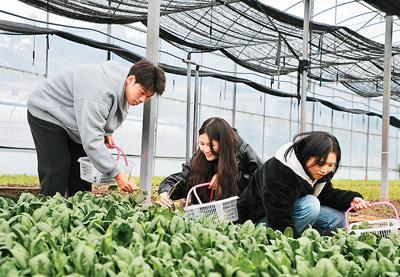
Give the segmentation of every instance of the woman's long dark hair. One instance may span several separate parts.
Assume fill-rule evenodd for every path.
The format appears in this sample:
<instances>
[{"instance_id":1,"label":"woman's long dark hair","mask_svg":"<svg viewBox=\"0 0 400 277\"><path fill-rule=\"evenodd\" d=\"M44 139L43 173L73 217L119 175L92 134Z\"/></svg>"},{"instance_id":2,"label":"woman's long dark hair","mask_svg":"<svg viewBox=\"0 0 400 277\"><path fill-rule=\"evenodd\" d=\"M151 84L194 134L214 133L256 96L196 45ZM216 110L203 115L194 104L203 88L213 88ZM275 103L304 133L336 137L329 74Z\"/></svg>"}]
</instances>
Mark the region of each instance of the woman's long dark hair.
<instances>
[{"instance_id":1,"label":"woman's long dark hair","mask_svg":"<svg viewBox=\"0 0 400 277\"><path fill-rule=\"evenodd\" d=\"M320 131L315 131L313 132L308 132L300 133L295 136L293 140L293 144L287 149L284 155L285 159L287 159L287 156L292 149L293 149L297 158L307 173L308 171L306 164L310 157L317 157L312 165L317 164L321 165L325 163L330 152L336 153L336 162L335 167L332 172L335 173L339 167L341 158L341 151L339 143L336 137L326 132Z\"/></svg>"},{"instance_id":2,"label":"woman's long dark hair","mask_svg":"<svg viewBox=\"0 0 400 277\"><path fill-rule=\"evenodd\" d=\"M217 160L211 162L207 160L203 152L198 148L194 157L192 160L192 168L188 180L189 187L202 183L209 182L214 174L218 174L217 179L219 186L217 189L215 199L222 199L233 196L238 194L237 175L238 171L238 167L236 159L237 143L237 136L232 128L224 119L216 117L210 117L202 125L199 131L199 136L206 133L209 138L211 152L217 156ZM216 153L212 146L212 140L219 142L219 146L218 153ZM204 199L208 199L205 197L200 197Z\"/></svg>"}]
</instances>

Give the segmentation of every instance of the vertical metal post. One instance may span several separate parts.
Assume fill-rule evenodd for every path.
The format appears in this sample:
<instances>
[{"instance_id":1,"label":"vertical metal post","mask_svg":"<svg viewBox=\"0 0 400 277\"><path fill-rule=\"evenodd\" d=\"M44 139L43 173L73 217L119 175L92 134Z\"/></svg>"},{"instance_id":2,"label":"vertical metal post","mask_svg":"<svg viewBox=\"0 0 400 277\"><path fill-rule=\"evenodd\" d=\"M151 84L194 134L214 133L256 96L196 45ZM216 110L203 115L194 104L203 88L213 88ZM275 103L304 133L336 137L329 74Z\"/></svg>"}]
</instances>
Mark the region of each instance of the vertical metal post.
<instances>
[{"instance_id":1,"label":"vertical metal post","mask_svg":"<svg viewBox=\"0 0 400 277\"><path fill-rule=\"evenodd\" d=\"M351 179L352 165L352 157L353 153L352 149L353 149L352 145L353 139L353 114L348 115L351 116L350 129L350 144L351 146L349 152L350 150L350 158L349 165L350 163L349 172L349 179ZM351 106L353 110L354 107L354 99L353 95L351 95L351 100L352 98Z\"/></svg>"},{"instance_id":2,"label":"vertical metal post","mask_svg":"<svg viewBox=\"0 0 400 277\"><path fill-rule=\"evenodd\" d=\"M314 131L315 125L315 108L316 102L313 102L312 109L312 117L311 126L311 130ZM313 87L313 91L312 92L314 98L315 96L315 84Z\"/></svg>"},{"instance_id":3,"label":"vertical metal post","mask_svg":"<svg viewBox=\"0 0 400 277\"><path fill-rule=\"evenodd\" d=\"M107 43L111 44L111 24L107 24ZM109 50L107 50L107 55L106 59L109 60L111 60L111 51ZM109 0L108 3L110 10L111 12L111 0Z\"/></svg>"},{"instance_id":4,"label":"vertical metal post","mask_svg":"<svg viewBox=\"0 0 400 277\"><path fill-rule=\"evenodd\" d=\"M233 93L232 116L232 127L235 128L236 120L236 110L237 92L237 84L238 83L234 82ZM234 63L234 76L237 77L237 65L238 64Z\"/></svg>"},{"instance_id":5,"label":"vertical metal post","mask_svg":"<svg viewBox=\"0 0 400 277\"><path fill-rule=\"evenodd\" d=\"M290 98L290 104L289 119L289 140L287 141L290 141L292 136L292 116L293 102L293 98Z\"/></svg>"},{"instance_id":6,"label":"vertical metal post","mask_svg":"<svg viewBox=\"0 0 400 277\"><path fill-rule=\"evenodd\" d=\"M48 76L48 72L49 50L49 34L47 34L46 37L46 44L45 61L45 73L44 77L47 78ZM49 28L49 14L48 7L47 8L46 23L46 27ZM48 6L48 2L47 1L47 6Z\"/></svg>"},{"instance_id":7,"label":"vertical metal post","mask_svg":"<svg viewBox=\"0 0 400 277\"><path fill-rule=\"evenodd\" d=\"M147 192L145 203L149 204L151 203L152 181L154 158L155 127L156 115L156 110L157 101L156 97L153 97L144 103L143 114L142 139L141 152L140 179L141 189ZM160 18L160 0L148 1L147 36L147 47L146 58L156 64L158 63L159 28Z\"/></svg>"},{"instance_id":8,"label":"vertical metal post","mask_svg":"<svg viewBox=\"0 0 400 277\"><path fill-rule=\"evenodd\" d=\"M197 146L197 139L198 119L198 110L199 86L199 65L196 65L195 78L194 97L194 107L193 124L193 128L192 147L192 153L195 153Z\"/></svg>"},{"instance_id":9,"label":"vertical metal post","mask_svg":"<svg viewBox=\"0 0 400 277\"><path fill-rule=\"evenodd\" d=\"M310 12L310 0L304 0L304 9L303 42L303 52L302 59L307 61L308 57L308 52L309 48L308 46L309 34ZM300 132L304 132L306 128L306 111L307 101L306 103L307 95L307 71L303 71L302 77L301 92L300 118Z\"/></svg>"},{"instance_id":10,"label":"vertical metal post","mask_svg":"<svg viewBox=\"0 0 400 277\"><path fill-rule=\"evenodd\" d=\"M368 176L369 158L369 150L370 132L370 116L367 116L367 139L366 152L366 156L365 173L365 180L368 180ZM370 98L368 98L368 111L370 111Z\"/></svg>"},{"instance_id":11,"label":"vertical metal post","mask_svg":"<svg viewBox=\"0 0 400 277\"><path fill-rule=\"evenodd\" d=\"M266 94L263 93L263 119L262 140L262 152L261 157L262 155L262 160L264 160L264 152L265 146L266 128L265 126L266 122L266 110L267 112L266 105Z\"/></svg>"},{"instance_id":12,"label":"vertical metal post","mask_svg":"<svg viewBox=\"0 0 400 277\"><path fill-rule=\"evenodd\" d=\"M290 104L289 119L289 136L288 141L291 141L292 133L292 115L293 103L293 99L291 96L290 100ZM290 93L292 93L293 87L292 77L290 75Z\"/></svg>"},{"instance_id":13,"label":"vertical metal post","mask_svg":"<svg viewBox=\"0 0 400 277\"><path fill-rule=\"evenodd\" d=\"M330 128L331 130L331 134L333 134L333 128L334 122L333 124L334 118L334 111L335 110L331 109L331 120L330 124L331 124ZM332 102L334 105L334 95L335 91L336 90L332 89L333 93L332 91Z\"/></svg>"},{"instance_id":14,"label":"vertical metal post","mask_svg":"<svg viewBox=\"0 0 400 277\"><path fill-rule=\"evenodd\" d=\"M191 153L190 146L190 121L191 111L190 113L191 107L191 53L187 53L187 59L183 61L188 64L187 65L187 85L186 114L186 162L189 162L191 157L192 151Z\"/></svg>"},{"instance_id":15,"label":"vertical metal post","mask_svg":"<svg viewBox=\"0 0 400 277\"><path fill-rule=\"evenodd\" d=\"M400 131L396 130L396 171L398 172L398 176L400 176L399 171L398 165L399 163L398 155L399 147L399 132ZM398 107L396 107L397 115L399 110Z\"/></svg>"},{"instance_id":16,"label":"vertical metal post","mask_svg":"<svg viewBox=\"0 0 400 277\"><path fill-rule=\"evenodd\" d=\"M390 104L390 96L391 74L392 54L393 16L386 15L385 40L384 65L384 82L382 120L382 149L381 153L382 157L381 162L381 200L388 200L388 183L387 179L388 171L389 144L389 126Z\"/></svg>"}]
</instances>

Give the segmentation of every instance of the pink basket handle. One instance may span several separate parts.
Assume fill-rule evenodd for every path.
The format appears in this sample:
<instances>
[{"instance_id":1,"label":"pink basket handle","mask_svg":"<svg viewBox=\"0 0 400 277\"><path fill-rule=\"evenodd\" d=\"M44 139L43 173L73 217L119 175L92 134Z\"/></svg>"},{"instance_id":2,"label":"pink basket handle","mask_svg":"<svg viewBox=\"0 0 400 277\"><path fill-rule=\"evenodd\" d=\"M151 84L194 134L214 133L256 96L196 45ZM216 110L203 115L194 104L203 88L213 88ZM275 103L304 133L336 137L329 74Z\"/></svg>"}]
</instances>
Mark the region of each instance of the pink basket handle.
<instances>
[{"instance_id":1,"label":"pink basket handle","mask_svg":"<svg viewBox=\"0 0 400 277\"><path fill-rule=\"evenodd\" d=\"M395 212L396 218L398 222L399 220L399 218L397 210L395 206L391 203L387 201L383 201L381 202L376 202L370 203L372 206L387 205L392 207ZM349 212L355 209L354 207L349 207L345 213L346 224L346 228L348 231L349 225Z\"/></svg>"},{"instance_id":2,"label":"pink basket handle","mask_svg":"<svg viewBox=\"0 0 400 277\"><path fill-rule=\"evenodd\" d=\"M193 192L196 198L199 203L199 204L203 204L202 203L198 195L197 196L197 192L196 189L201 187L205 187L210 185L210 183L202 183L204 184L199 184L192 187L189 191L186 199L185 206L186 207L188 206L190 197L192 192Z\"/></svg>"},{"instance_id":3,"label":"pink basket handle","mask_svg":"<svg viewBox=\"0 0 400 277\"><path fill-rule=\"evenodd\" d=\"M117 155L116 162L118 163L119 160L121 155L121 153L123 157L125 162L125 165L128 166L128 160L123 150L117 146L114 146L113 149L116 149L118 154Z\"/></svg>"}]
</instances>

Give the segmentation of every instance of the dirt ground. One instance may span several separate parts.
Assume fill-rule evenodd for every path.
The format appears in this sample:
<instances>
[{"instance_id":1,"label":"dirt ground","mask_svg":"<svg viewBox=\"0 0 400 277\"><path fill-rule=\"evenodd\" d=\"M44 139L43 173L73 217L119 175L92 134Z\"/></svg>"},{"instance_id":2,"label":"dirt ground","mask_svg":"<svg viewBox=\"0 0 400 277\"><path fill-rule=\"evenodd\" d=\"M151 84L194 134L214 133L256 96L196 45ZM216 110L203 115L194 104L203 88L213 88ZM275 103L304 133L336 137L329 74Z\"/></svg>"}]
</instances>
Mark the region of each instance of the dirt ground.
<instances>
[{"instance_id":1,"label":"dirt ground","mask_svg":"<svg viewBox=\"0 0 400 277\"><path fill-rule=\"evenodd\" d=\"M7 197L18 198L22 193L27 192L28 192L34 195L38 195L40 192L40 188L36 186L28 186L9 185L5 186L0 186L0 197ZM93 186L92 191L95 194L99 196L110 194L112 191L108 189L108 186L99 186L95 185L97 186Z\"/></svg>"},{"instance_id":2,"label":"dirt ground","mask_svg":"<svg viewBox=\"0 0 400 277\"><path fill-rule=\"evenodd\" d=\"M364 221L369 220L380 219L395 218L395 212L391 207L387 206L374 206L370 209L365 210L357 212L350 213L349 222ZM25 192L29 192L35 195L38 195L40 191L39 187L33 186L15 186L10 185L6 186L0 186L0 197L9 197L18 198L21 193ZM92 189L93 193L99 196L103 196L111 193L112 191L108 189L108 186L95 185ZM400 203L399 199L394 201L390 201L396 208L400 213Z\"/></svg>"}]
</instances>

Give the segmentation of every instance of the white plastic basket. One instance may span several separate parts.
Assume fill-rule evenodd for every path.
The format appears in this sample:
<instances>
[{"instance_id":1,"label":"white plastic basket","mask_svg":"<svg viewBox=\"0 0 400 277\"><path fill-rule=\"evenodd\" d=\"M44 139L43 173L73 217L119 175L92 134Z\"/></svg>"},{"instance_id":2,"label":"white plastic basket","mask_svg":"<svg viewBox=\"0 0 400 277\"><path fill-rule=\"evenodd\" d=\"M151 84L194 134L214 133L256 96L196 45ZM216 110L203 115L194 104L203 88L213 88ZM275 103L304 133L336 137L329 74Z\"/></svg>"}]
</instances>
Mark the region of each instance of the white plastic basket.
<instances>
[{"instance_id":1,"label":"white plastic basket","mask_svg":"<svg viewBox=\"0 0 400 277\"><path fill-rule=\"evenodd\" d=\"M115 178L107 174L103 174L96 169L93 164L88 157L81 157L77 160L80 164L80 177L84 180L92 183L105 184L110 184L115 182ZM119 169L130 176L134 166L133 161L129 162L124 153L119 147L114 147L118 152L116 160L117 164L120 159L121 153L126 164L123 165L119 165Z\"/></svg>"},{"instance_id":2,"label":"white plastic basket","mask_svg":"<svg viewBox=\"0 0 400 277\"><path fill-rule=\"evenodd\" d=\"M345 215L346 217L346 228L348 232L353 232L358 235L366 233L371 233L381 237L384 237L390 234L399 233L400 223L398 215L397 210L394 205L389 202L376 202L370 204L375 205L387 205L393 208L395 212L396 218L392 218L375 220L371 220L356 222L349 224L349 212L355 208L351 207L347 210ZM367 228L359 229L364 223L368 224Z\"/></svg>"},{"instance_id":3,"label":"white plastic basket","mask_svg":"<svg viewBox=\"0 0 400 277\"><path fill-rule=\"evenodd\" d=\"M220 200L207 203L202 203L196 192L197 188L209 186L209 183L204 183L192 187L189 191L186 199L186 203L184 209L188 218L194 218L196 219L202 216L213 216L221 220L235 221L238 220L237 199L240 197L236 196ZM192 191L200 204L191 205L191 206L188 205Z\"/></svg>"}]
</instances>

